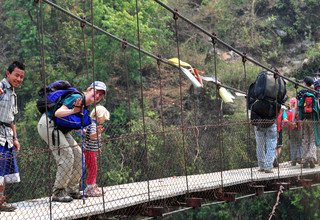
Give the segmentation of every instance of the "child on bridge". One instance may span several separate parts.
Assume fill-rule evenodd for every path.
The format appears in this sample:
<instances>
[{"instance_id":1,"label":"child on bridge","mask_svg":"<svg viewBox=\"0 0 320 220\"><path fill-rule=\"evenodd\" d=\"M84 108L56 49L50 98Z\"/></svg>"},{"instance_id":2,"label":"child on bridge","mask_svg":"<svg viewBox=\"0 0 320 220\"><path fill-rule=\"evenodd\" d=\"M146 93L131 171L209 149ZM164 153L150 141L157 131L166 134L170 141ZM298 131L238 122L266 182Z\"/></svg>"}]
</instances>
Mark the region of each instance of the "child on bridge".
<instances>
[{"instance_id":1,"label":"child on bridge","mask_svg":"<svg viewBox=\"0 0 320 220\"><path fill-rule=\"evenodd\" d=\"M102 142L101 138L101 134L106 130L103 125L106 121L110 119L110 114L108 110L103 106L99 105L89 114L92 119L92 123L88 126L86 130L85 141L85 148L84 152L85 158L85 163L88 170L88 174L86 182L87 186L85 190L85 194L92 197L101 196L103 195L102 191L103 190L96 185L97 171L98 171L97 160L97 153L101 151L100 147Z\"/></svg>"}]
</instances>

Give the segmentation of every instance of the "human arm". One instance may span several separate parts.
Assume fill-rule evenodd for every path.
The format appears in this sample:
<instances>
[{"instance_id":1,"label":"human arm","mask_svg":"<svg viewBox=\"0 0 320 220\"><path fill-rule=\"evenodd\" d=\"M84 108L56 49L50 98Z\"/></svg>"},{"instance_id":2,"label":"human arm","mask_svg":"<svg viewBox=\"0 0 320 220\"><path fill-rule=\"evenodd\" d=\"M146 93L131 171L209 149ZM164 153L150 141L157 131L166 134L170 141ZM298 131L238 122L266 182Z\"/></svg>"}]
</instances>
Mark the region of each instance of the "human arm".
<instances>
[{"instance_id":1,"label":"human arm","mask_svg":"<svg viewBox=\"0 0 320 220\"><path fill-rule=\"evenodd\" d=\"M13 144L15 148L15 150L19 151L21 147L17 136L16 128L16 124L14 123L15 122L11 123L11 128L13 131Z\"/></svg>"},{"instance_id":2,"label":"human arm","mask_svg":"<svg viewBox=\"0 0 320 220\"><path fill-rule=\"evenodd\" d=\"M102 133L104 132L105 128L104 129L103 125L99 125L95 126L92 126L92 130L91 130L92 132L90 134L90 139L93 140L97 140L98 138L101 134Z\"/></svg>"},{"instance_id":3,"label":"human arm","mask_svg":"<svg viewBox=\"0 0 320 220\"><path fill-rule=\"evenodd\" d=\"M67 116L78 113L82 111L82 99L75 96L74 98L67 99L60 108L55 111L55 117L59 117L59 118ZM74 99L75 98L77 99Z\"/></svg>"},{"instance_id":4,"label":"human arm","mask_svg":"<svg viewBox=\"0 0 320 220\"><path fill-rule=\"evenodd\" d=\"M282 121L285 125L288 121L288 115L286 110L283 110L282 117Z\"/></svg>"},{"instance_id":5,"label":"human arm","mask_svg":"<svg viewBox=\"0 0 320 220\"><path fill-rule=\"evenodd\" d=\"M3 83L0 83L0 94L1 96L4 92L3 85Z\"/></svg>"}]
</instances>

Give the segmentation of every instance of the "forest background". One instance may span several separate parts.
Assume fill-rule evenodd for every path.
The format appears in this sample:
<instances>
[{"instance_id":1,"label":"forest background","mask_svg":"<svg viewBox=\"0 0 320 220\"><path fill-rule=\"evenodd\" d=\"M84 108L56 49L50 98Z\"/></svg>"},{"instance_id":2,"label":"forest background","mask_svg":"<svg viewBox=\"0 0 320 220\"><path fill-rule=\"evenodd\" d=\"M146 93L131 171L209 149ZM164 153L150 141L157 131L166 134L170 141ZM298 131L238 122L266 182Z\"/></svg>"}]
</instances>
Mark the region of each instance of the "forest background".
<instances>
[{"instance_id":1,"label":"forest background","mask_svg":"<svg viewBox=\"0 0 320 220\"><path fill-rule=\"evenodd\" d=\"M46 84L58 79L66 79L83 90L94 80L100 80L107 83L109 90L104 105L111 111L111 120L108 126L109 131L105 135L106 144L102 157L108 158L108 162L100 167L104 171L99 177L103 185L118 184L165 176L184 174L184 158L181 152L181 139L174 137L168 141L172 146L163 148L163 140L157 135L148 135L148 145L141 147L143 138L136 138L129 142L125 139L117 139L124 135L161 132L160 122L172 129L177 129L181 122L180 107L183 106L184 124L213 124L217 118L216 88L213 84L200 91L196 91L186 79L180 80L178 71L169 66L162 66L160 71L155 60L129 47L124 48L119 42L100 32L93 31L89 25L82 29L79 21L74 20L47 4L43 4L42 15L37 1L9 0L0 0L0 62L3 75L8 64L13 60L23 60L26 65L26 77L22 86L17 90L20 110L17 120L18 131L22 145L21 155L28 155L18 160L25 176L35 176L34 171L26 168L31 167L45 174L48 166L43 166L48 156L47 154L35 156L30 149L45 150L45 145L37 135L36 126L40 116L36 109L37 91ZM226 43L271 68L277 68L281 74L300 81L306 75L314 76L320 69L320 2L315 0L168 0L163 2L178 10L180 14L216 35ZM154 1L148 0L139 1L139 39L137 35L137 24L135 0L94 0L93 20L89 1L76 0L51 1L77 16L85 16L88 21L110 33L135 45L140 45L142 49L165 58L177 57L178 48L182 60L191 64L212 77L217 70L219 79L226 85L245 91L261 70L258 66L248 63L246 67L246 80L244 80L242 59L227 48L217 44L215 50L210 38L179 18L176 26L171 14ZM210 171L219 170L217 154L218 150L212 143L216 136L202 135L201 144L187 153L191 165L185 168L190 172L204 173ZM226 132L236 132L225 143L239 142L226 148L226 168L236 168L254 165L254 146L245 144L246 129L238 129L235 125ZM320 189L298 193L288 193L288 201L282 208L285 216L285 210L292 209L298 216L306 214L312 219L319 215L317 210L319 199ZM254 213L262 218L270 209L272 202L256 200L252 203L246 202L236 209L231 208L224 212L226 207L218 207L217 216L224 219L230 219L235 216L249 216ZM237 122L246 119L244 99L238 99L235 104L223 105L224 122ZM17 186L14 196L15 200L26 199L32 197ZM157 82L160 73L163 85L167 88L160 97ZM287 83L289 96L295 95L295 88L293 84ZM170 170L158 172L162 166L170 161ZM46 194L47 187L34 192L39 196ZM39 184L45 184L49 177L37 180ZM306 213L302 210L306 203L311 210ZM148 164L146 158L152 154L152 163ZM197 118L193 118L196 102ZM284 158L288 160L288 154L284 153ZM201 208L202 212L213 212ZM206 168L209 163L210 169Z\"/></svg>"}]
</instances>

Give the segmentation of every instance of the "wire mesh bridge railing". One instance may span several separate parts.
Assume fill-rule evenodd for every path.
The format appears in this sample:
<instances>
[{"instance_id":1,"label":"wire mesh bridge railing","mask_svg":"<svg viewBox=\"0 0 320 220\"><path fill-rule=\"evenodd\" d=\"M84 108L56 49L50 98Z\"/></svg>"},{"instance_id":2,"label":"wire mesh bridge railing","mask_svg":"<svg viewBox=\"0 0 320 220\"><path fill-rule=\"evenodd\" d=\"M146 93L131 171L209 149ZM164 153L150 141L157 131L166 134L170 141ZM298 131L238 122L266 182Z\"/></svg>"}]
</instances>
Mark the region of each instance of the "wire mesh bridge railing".
<instances>
[{"instance_id":1,"label":"wire mesh bridge railing","mask_svg":"<svg viewBox=\"0 0 320 220\"><path fill-rule=\"evenodd\" d=\"M246 134L250 125L242 121L237 123L187 127L182 130L163 129L162 132L149 132L144 135L138 134L129 136L124 134L106 139L103 145L107 146L99 157L99 165L98 184L103 187L104 197L90 197L66 203L51 202L51 189L54 178L56 167L50 151L42 147L35 147L29 146L17 155L20 163L21 183L8 188L8 195L12 203L18 207L15 212L0 212L1 219L76 219L98 215L121 215L125 216L136 215L153 216L162 214L177 207L186 206L197 207L205 203L223 201L233 201L239 197L248 194L256 195L268 190L278 190L280 185L285 187L296 186L308 187L318 182L320 168L317 164L315 169L303 168L303 164L292 165L289 156L290 151L287 146L283 150L279 167L273 169L273 173L259 172L255 154L255 144L253 132ZM118 154L112 156L108 147L118 149ZM284 130L284 143L288 140L288 133ZM113 164L111 157L116 157L117 165ZM123 175L117 181L112 175ZM183 132L185 137L184 144L182 144ZM144 140L148 149L144 149L144 144Z\"/></svg>"}]
</instances>

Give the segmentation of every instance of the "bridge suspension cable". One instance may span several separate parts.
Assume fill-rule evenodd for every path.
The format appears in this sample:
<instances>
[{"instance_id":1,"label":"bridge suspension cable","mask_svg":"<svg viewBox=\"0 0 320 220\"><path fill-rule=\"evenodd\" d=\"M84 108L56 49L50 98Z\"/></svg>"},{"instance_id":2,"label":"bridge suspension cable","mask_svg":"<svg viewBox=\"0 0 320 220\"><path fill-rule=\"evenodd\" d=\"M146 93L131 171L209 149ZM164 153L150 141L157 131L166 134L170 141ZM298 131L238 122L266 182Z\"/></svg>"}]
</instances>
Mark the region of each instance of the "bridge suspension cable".
<instances>
[{"instance_id":1,"label":"bridge suspension cable","mask_svg":"<svg viewBox=\"0 0 320 220\"><path fill-rule=\"evenodd\" d=\"M247 54L240 51L225 42L219 38L217 36L215 33L211 33L200 26L179 13L177 9L173 9L168 6L159 0L153 0L156 2L164 8L174 14L173 15L173 16L178 17L202 32L208 36L211 37L212 41L216 41L218 42L227 48L233 51L244 59L245 59L262 68L271 72L277 76L281 77L294 84L309 90L311 91L318 92L306 86L293 80L288 77L281 75L277 69L275 68L271 68L264 65L252 58L247 55Z\"/></svg>"},{"instance_id":2,"label":"bridge suspension cable","mask_svg":"<svg viewBox=\"0 0 320 220\"><path fill-rule=\"evenodd\" d=\"M82 18L81 16L78 16L64 9L58 5L48 0L41 0L44 2L55 8L63 13L80 22L87 25L100 32L121 43L125 43L126 45L127 46L132 48L154 59L164 63L175 68L180 68L175 65L169 62L168 61L168 60L144 50L135 45L130 43L125 40L118 37L112 34L93 24L87 20ZM244 94L246 94L246 92L240 90L227 85L216 81L217 82L213 82L213 83L230 90L236 92Z\"/></svg>"}]
</instances>

